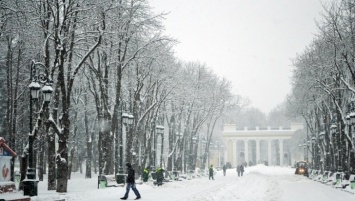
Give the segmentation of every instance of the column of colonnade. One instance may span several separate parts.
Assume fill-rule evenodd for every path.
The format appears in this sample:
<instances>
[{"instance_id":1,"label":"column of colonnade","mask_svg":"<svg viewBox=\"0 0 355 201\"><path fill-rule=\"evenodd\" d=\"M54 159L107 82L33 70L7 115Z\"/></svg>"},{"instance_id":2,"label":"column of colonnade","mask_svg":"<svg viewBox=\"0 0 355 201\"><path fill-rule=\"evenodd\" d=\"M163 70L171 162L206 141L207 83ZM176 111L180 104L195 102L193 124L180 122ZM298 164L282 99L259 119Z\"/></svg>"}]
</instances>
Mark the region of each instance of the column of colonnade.
<instances>
[{"instance_id":1,"label":"column of colonnade","mask_svg":"<svg viewBox=\"0 0 355 201\"><path fill-rule=\"evenodd\" d=\"M237 141L239 140L237 140L235 139L228 141L232 143L228 143L229 145L231 144L232 146L232 153L228 152L230 153L225 152L225 158L227 158L227 155L230 154L231 154L231 157L228 158L232 159L231 162L231 163L235 168L238 164L238 160L237 145ZM268 164L271 165L272 163L272 150L271 152L272 146L272 140L274 140L275 139L268 138L264 140L268 141L267 142L268 150ZM248 153L249 148L248 143L250 139L245 139L241 141L244 141L244 156L245 162L249 163L249 157ZM280 166L283 166L284 163L283 158L284 154L283 147L283 139L277 139L279 140L280 160ZM260 143L261 139L251 139L256 141L256 161L257 163L260 162Z\"/></svg>"},{"instance_id":2,"label":"column of colonnade","mask_svg":"<svg viewBox=\"0 0 355 201\"><path fill-rule=\"evenodd\" d=\"M279 139L279 143L280 153L280 166L283 166L284 165L283 160L284 156L283 149L283 139Z\"/></svg>"},{"instance_id":3,"label":"column of colonnade","mask_svg":"<svg viewBox=\"0 0 355 201\"><path fill-rule=\"evenodd\" d=\"M249 159L248 154L249 156L248 152L249 154L248 149L248 140L244 140L244 156L245 162L249 164Z\"/></svg>"},{"instance_id":4,"label":"column of colonnade","mask_svg":"<svg viewBox=\"0 0 355 201\"><path fill-rule=\"evenodd\" d=\"M235 168L237 165L237 145L236 141L238 140L232 140L233 148L233 161L232 162Z\"/></svg>"},{"instance_id":5,"label":"column of colonnade","mask_svg":"<svg viewBox=\"0 0 355 201\"><path fill-rule=\"evenodd\" d=\"M271 139L267 139L268 147L268 165L271 165Z\"/></svg>"},{"instance_id":6,"label":"column of colonnade","mask_svg":"<svg viewBox=\"0 0 355 201\"><path fill-rule=\"evenodd\" d=\"M259 163L260 159L260 140L258 139L256 139L256 162Z\"/></svg>"}]
</instances>

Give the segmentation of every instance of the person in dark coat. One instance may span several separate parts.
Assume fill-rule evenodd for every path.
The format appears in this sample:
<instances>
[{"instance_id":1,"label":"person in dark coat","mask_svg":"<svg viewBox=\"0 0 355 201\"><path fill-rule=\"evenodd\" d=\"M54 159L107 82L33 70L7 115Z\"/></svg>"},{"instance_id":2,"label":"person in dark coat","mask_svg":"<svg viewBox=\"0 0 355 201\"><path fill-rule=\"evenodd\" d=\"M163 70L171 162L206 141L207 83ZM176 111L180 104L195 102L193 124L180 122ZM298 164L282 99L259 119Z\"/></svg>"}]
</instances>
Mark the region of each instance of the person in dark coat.
<instances>
[{"instance_id":1,"label":"person in dark coat","mask_svg":"<svg viewBox=\"0 0 355 201\"><path fill-rule=\"evenodd\" d=\"M244 166L242 165L240 165L240 172L241 176L243 176L244 168Z\"/></svg>"},{"instance_id":2,"label":"person in dark coat","mask_svg":"<svg viewBox=\"0 0 355 201\"><path fill-rule=\"evenodd\" d=\"M236 169L238 174L238 178L240 175L240 167L241 166L237 165L237 169Z\"/></svg>"},{"instance_id":3,"label":"person in dark coat","mask_svg":"<svg viewBox=\"0 0 355 201\"><path fill-rule=\"evenodd\" d=\"M127 176L128 174L126 181L126 192L124 196L125 197L120 198L121 200L125 200L129 197L128 196L129 193L131 187L132 189L136 196L137 196L135 200L137 200L141 198L141 196L137 189L136 190L135 179L135 171L132 167L130 163L128 163L126 164Z\"/></svg>"},{"instance_id":4,"label":"person in dark coat","mask_svg":"<svg viewBox=\"0 0 355 201\"><path fill-rule=\"evenodd\" d=\"M213 165L212 164L209 168L209 181L212 177L212 180L214 180L213 173L214 173L213 169Z\"/></svg>"},{"instance_id":5,"label":"person in dark coat","mask_svg":"<svg viewBox=\"0 0 355 201\"><path fill-rule=\"evenodd\" d=\"M226 174L226 169L227 169L225 165L223 167L223 171L224 177Z\"/></svg>"}]
</instances>

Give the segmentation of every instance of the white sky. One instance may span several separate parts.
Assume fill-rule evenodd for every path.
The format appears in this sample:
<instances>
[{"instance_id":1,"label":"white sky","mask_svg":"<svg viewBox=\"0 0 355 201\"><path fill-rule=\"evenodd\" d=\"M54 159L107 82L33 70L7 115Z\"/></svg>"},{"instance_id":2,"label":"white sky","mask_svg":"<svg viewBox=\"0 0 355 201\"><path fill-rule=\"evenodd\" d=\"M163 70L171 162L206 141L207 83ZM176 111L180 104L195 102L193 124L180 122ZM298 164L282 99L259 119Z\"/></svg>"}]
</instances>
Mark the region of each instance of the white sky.
<instances>
[{"instance_id":1,"label":"white sky","mask_svg":"<svg viewBox=\"0 0 355 201\"><path fill-rule=\"evenodd\" d=\"M209 180L208 177L201 177L187 180L167 182L159 187L153 185L152 181L136 185L142 197L141 201L237 201L313 201L317 200L326 201L354 201L355 197L354 193L355 189L350 189L349 185L346 189L335 188L310 179L304 176L294 174L295 169L288 167L279 167L260 165L246 168L243 177L238 177L235 168L227 170L226 176L223 176L222 171L218 171L214 177L216 180ZM111 187L98 190L97 175L93 175L93 179L85 179L85 173L72 173L71 179L68 182L68 193L59 193L47 190L47 179L38 183L38 196L31 197L31 201L52 201L56 200L75 201L117 201L125 194L125 188L121 187ZM3 198L7 200L15 197L19 197L23 195L23 191L13 193L0 194L0 199ZM128 200L134 200L135 196L131 189Z\"/></svg>"},{"instance_id":2,"label":"white sky","mask_svg":"<svg viewBox=\"0 0 355 201\"><path fill-rule=\"evenodd\" d=\"M166 34L176 38L180 42L175 49L177 57L185 61L198 61L213 69L215 73L232 81L234 88L234 93L247 97L253 102L252 106L259 108L264 112L268 112L284 101L291 88L290 81L292 67L290 59L295 58L297 53L302 53L306 46L309 45L317 31L315 20L321 19L320 13L323 9L320 0L149 0L155 12L169 12L164 23L166 30ZM323 2L330 2L330 0L323 0Z\"/></svg>"}]
</instances>

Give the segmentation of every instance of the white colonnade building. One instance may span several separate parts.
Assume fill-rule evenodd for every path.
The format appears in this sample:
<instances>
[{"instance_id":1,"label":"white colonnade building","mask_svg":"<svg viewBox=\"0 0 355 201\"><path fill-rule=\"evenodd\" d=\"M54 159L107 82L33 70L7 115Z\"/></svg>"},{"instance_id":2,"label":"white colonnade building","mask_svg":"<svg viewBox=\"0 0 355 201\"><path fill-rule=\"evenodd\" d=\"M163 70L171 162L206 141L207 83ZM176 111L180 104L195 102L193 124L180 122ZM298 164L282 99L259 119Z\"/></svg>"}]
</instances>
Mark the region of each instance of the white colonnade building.
<instances>
[{"instance_id":1,"label":"white colonnade building","mask_svg":"<svg viewBox=\"0 0 355 201\"><path fill-rule=\"evenodd\" d=\"M233 167L245 163L252 165L263 163L270 165L275 165L286 166L291 164L291 156L288 144L294 133L299 129L303 129L303 125L299 123L292 123L290 128L284 128L280 126L279 128L270 128L272 127L262 128L257 127L254 129L249 129L246 127L243 129L237 129L236 124L225 124L222 132L224 143L226 147L225 152L225 161L230 163Z\"/></svg>"}]
</instances>

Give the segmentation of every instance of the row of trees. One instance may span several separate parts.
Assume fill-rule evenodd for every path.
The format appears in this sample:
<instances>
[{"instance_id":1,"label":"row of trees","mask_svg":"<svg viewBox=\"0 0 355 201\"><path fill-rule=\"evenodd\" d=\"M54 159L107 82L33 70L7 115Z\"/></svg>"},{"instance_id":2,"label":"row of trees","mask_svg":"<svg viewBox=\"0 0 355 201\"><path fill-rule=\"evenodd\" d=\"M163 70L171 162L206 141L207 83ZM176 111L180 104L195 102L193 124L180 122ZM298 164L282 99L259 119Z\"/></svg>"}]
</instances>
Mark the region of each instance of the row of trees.
<instances>
[{"instance_id":1,"label":"row of trees","mask_svg":"<svg viewBox=\"0 0 355 201\"><path fill-rule=\"evenodd\" d=\"M288 110L290 114L297 114L302 116L306 123L308 131L304 138L300 140L300 148L309 151L313 157L311 162L315 168L324 170L337 171L343 171L355 174L355 125L355 121L351 121L355 116L355 95L355 4L355 0L340 0L324 6L323 18L318 23L319 30L311 44L307 47L305 51L294 59L294 68L292 80L292 92L288 99Z\"/></svg>"},{"instance_id":2,"label":"row of trees","mask_svg":"<svg viewBox=\"0 0 355 201\"><path fill-rule=\"evenodd\" d=\"M169 150L166 170L172 170L173 163L179 170L194 169L196 165L198 142L202 131L207 141L205 151L209 150L209 146L217 121L228 111L237 111L249 102L232 94L230 82L217 76L203 64L196 62L182 62L175 58L172 48L177 41L162 34L164 28L161 24L164 14L154 14L146 0L38 0L34 1L20 0L0 1L0 62L1 80L4 84L0 86L0 109L1 134L16 152L21 154L21 180L25 178L28 154L28 135L35 136L34 146L39 174L39 179L48 169L48 189L67 193L67 183L72 169L80 169L82 161L86 161L86 177L90 178L93 169L100 174L117 174L120 164L119 152L122 134L126 134L125 160L132 163L137 169L150 165L155 165L154 147L157 126L164 126L164 136L168 142L162 150ZM30 66L33 61L42 67L54 89L51 103L45 104L40 98L33 108L34 112L30 114L29 102ZM122 113L133 113L134 123L123 133ZM34 129L29 131L30 115L32 115ZM182 156L189 156L182 165Z\"/></svg>"}]
</instances>

